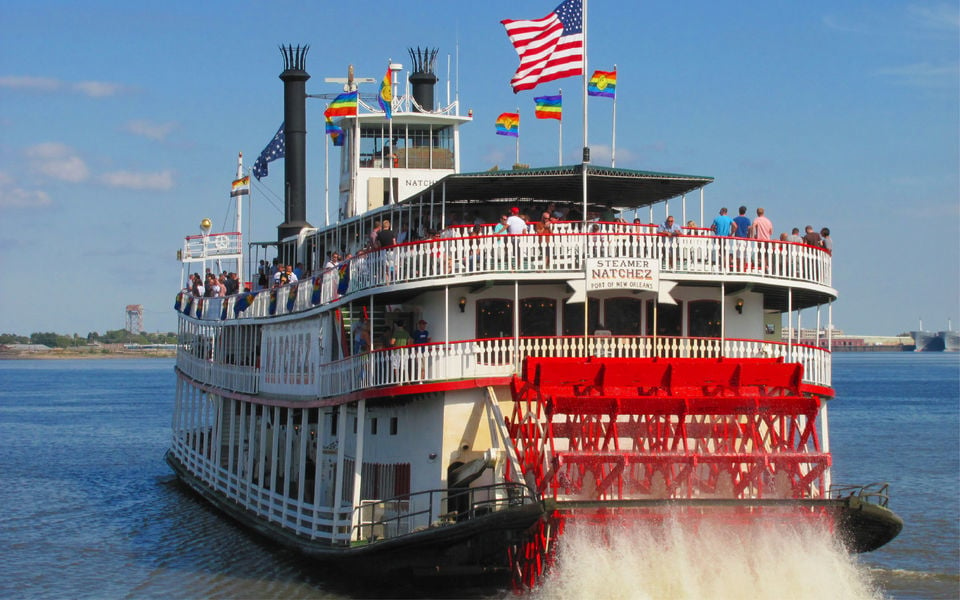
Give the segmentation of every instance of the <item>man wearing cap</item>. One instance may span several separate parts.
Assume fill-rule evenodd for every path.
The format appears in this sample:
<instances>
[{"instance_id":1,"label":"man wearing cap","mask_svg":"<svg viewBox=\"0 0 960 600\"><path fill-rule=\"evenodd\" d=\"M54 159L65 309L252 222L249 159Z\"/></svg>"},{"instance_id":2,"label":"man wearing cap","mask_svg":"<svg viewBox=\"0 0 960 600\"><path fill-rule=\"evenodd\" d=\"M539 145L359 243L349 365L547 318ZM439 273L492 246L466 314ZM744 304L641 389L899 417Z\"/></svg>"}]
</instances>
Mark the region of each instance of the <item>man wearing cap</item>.
<instances>
[{"instance_id":1,"label":"man wearing cap","mask_svg":"<svg viewBox=\"0 0 960 600\"><path fill-rule=\"evenodd\" d=\"M507 230L509 234L521 234L526 232L526 223L519 215L519 207L512 207L507 222Z\"/></svg>"}]
</instances>

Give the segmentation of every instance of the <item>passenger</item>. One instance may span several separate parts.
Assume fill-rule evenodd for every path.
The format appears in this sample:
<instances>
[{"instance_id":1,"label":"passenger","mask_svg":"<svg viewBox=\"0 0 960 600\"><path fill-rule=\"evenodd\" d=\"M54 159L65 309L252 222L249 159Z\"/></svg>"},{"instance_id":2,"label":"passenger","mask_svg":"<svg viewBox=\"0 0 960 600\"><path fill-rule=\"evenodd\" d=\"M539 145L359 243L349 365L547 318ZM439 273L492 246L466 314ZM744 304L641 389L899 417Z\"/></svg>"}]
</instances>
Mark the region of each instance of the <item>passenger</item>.
<instances>
[{"instance_id":1,"label":"passenger","mask_svg":"<svg viewBox=\"0 0 960 600\"><path fill-rule=\"evenodd\" d=\"M212 298L213 297L220 297L221 286L215 276L211 273L207 273L207 277L205 283L205 288L204 297Z\"/></svg>"},{"instance_id":2,"label":"passenger","mask_svg":"<svg viewBox=\"0 0 960 600\"><path fill-rule=\"evenodd\" d=\"M285 267L285 273L288 283L296 283L299 279L297 275L294 270L292 265L287 264Z\"/></svg>"},{"instance_id":3,"label":"passenger","mask_svg":"<svg viewBox=\"0 0 960 600\"><path fill-rule=\"evenodd\" d=\"M787 241L795 243L803 243L803 238L799 235L800 229L795 227L792 231Z\"/></svg>"},{"instance_id":4,"label":"passenger","mask_svg":"<svg viewBox=\"0 0 960 600\"><path fill-rule=\"evenodd\" d=\"M383 249L390 248L396 244L396 234L391 228L391 224L389 220L384 219L380 228L376 236L376 247Z\"/></svg>"},{"instance_id":5,"label":"passenger","mask_svg":"<svg viewBox=\"0 0 960 600\"><path fill-rule=\"evenodd\" d=\"M375 220L373 228L369 235L369 248L376 248L378 235L381 229L381 224L380 220Z\"/></svg>"},{"instance_id":6,"label":"passenger","mask_svg":"<svg viewBox=\"0 0 960 600\"><path fill-rule=\"evenodd\" d=\"M509 218L509 214L505 213L500 216L499 222L495 225L493 229L493 233L498 235L502 234L506 234L508 231L507 223Z\"/></svg>"},{"instance_id":7,"label":"passenger","mask_svg":"<svg viewBox=\"0 0 960 600\"><path fill-rule=\"evenodd\" d=\"M417 345L430 343L431 339L427 327L427 322L422 319L418 322L417 326L412 335L413 344Z\"/></svg>"},{"instance_id":8,"label":"passenger","mask_svg":"<svg viewBox=\"0 0 960 600\"><path fill-rule=\"evenodd\" d=\"M812 226L808 225L805 229L805 234L803 237L803 242L809 245L821 248L823 247L821 235L815 231Z\"/></svg>"},{"instance_id":9,"label":"passenger","mask_svg":"<svg viewBox=\"0 0 960 600\"><path fill-rule=\"evenodd\" d=\"M199 297L203 297L205 294L205 290L202 279L198 273L194 273L191 278L192 282L191 290L194 296Z\"/></svg>"},{"instance_id":10,"label":"passenger","mask_svg":"<svg viewBox=\"0 0 960 600\"><path fill-rule=\"evenodd\" d=\"M761 240L770 240L773 233L773 226L771 221L766 217L764 208L758 207L756 210L757 217L756 218L750 227L750 237Z\"/></svg>"},{"instance_id":11,"label":"passenger","mask_svg":"<svg viewBox=\"0 0 960 600\"><path fill-rule=\"evenodd\" d=\"M233 272L227 274L228 275L225 283L226 287L226 295L233 295L239 293L240 284L237 273Z\"/></svg>"},{"instance_id":12,"label":"passenger","mask_svg":"<svg viewBox=\"0 0 960 600\"><path fill-rule=\"evenodd\" d=\"M519 207L512 207L507 222L507 229L509 234L521 234L526 232L526 221L519 216Z\"/></svg>"},{"instance_id":13,"label":"passenger","mask_svg":"<svg viewBox=\"0 0 960 600\"><path fill-rule=\"evenodd\" d=\"M281 263L275 262L276 270L272 277L273 281L273 287L277 287L281 277L285 272L285 266Z\"/></svg>"},{"instance_id":14,"label":"passenger","mask_svg":"<svg viewBox=\"0 0 960 600\"><path fill-rule=\"evenodd\" d=\"M402 320L397 320L390 339L389 345L393 348L399 348L410 344L410 335L405 328ZM392 354L391 361L395 378L404 378L406 374L402 369L403 363L400 352L395 350Z\"/></svg>"},{"instance_id":15,"label":"passenger","mask_svg":"<svg viewBox=\"0 0 960 600\"><path fill-rule=\"evenodd\" d=\"M680 226L675 224L675 220L673 216L668 216L664 223L660 225L657 231L658 234L666 235L670 237L678 237L682 232Z\"/></svg>"},{"instance_id":16,"label":"passenger","mask_svg":"<svg viewBox=\"0 0 960 600\"><path fill-rule=\"evenodd\" d=\"M747 206L740 206L738 212L738 216L733 219L735 226L732 233L735 237L745 238L749 237L749 231L751 224L751 220L746 216Z\"/></svg>"},{"instance_id":17,"label":"passenger","mask_svg":"<svg viewBox=\"0 0 960 600\"><path fill-rule=\"evenodd\" d=\"M657 233L661 235L667 236L664 251L666 255L666 268L674 268L677 263L675 244L675 238L679 236L682 232L681 228L676 224L673 216L668 216L664 223L658 227Z\"/></svg>"},{"instance_id":18,"label":"passenger","mask_svg":"<svg viewBox=\"0 0 960 600\"><path fill-rule=\"evenodd\" d=\"M268 275L269 270L269 266L266 265L265 261L261 261L263 264L258 274L257 287L258 290L267 288L269 284Z\"/></svg>"},{"instance_id":19,"label":"passenger","mask_svg":"<svg viewBox=\"0 0 960 600\"><path fill-rule=\"evenodd\" d=\"M719 212L719 214L714 220L711 226L711 228L717 236L728 237L735 231L735 227L734 220L730 218L727 214L728 211L726 207L722 207Z\"/></svg>"},{"instance_id":20,"label":"passenger","mask_svg":"<svg viewBox=\"0 0 960 600\"><path fill-rule=\"evenodd\" d=\"M832 253L832 239L830 236L830 232L829 228L823 227L820 232L822 247Z\"/></svg>"},{"instance_id":21,"label":"passenger","mask_svg":"<svg viewBox=\"0 0 960 600\"><path fill-rule=\"evenodd\" d=\"M540 220L534 226L535 233L539 236L550 236L553 232L553 223L549 212L543 212ZM549 244L549 237L542 237L537 240L540 246L540 253L545 268L549 268L550 264L550 254L551 250Z\"/></svg>"}]
</instances>

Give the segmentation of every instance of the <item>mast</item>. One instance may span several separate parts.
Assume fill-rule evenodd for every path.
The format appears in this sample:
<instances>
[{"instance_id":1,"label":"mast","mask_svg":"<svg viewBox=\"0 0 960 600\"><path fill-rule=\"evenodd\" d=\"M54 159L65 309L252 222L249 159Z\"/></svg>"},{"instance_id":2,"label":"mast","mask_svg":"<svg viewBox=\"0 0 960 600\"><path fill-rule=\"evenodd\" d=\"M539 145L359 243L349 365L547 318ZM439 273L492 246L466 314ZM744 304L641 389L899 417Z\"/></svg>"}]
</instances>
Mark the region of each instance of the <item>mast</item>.
<instances>
[{"instance_id":1,"label":"mast","mask_svg":"<svg viewBox=\"0 0 960 600\"><path fill-rule=\"evenodd\" d=\"M244 260L242 225L242 205L243 195L236 195L236 230L238 234L238 247L240 256L237 262L237 277L239 282L241 282L241 287L244 280L243 264ZM238 157L236 176L237 180L242 179L243 175L243 165L242 152L239 152Z\"/></svg>"}]
</instances>

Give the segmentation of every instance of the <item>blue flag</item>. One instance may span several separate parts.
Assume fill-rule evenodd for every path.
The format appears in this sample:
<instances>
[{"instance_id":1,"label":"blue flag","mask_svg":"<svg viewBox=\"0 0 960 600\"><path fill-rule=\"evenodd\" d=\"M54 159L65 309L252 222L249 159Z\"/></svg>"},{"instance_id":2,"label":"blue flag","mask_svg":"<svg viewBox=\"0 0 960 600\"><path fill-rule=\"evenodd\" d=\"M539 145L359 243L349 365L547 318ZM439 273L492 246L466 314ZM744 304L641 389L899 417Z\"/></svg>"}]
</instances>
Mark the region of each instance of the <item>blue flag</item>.
<instances>
[{"instance_id":1,"label":"blue flag","mask_svg":"<svg viewBox=\"0 0 960 600\"><path fill-rule=\"evenodd\" d=\"M285 143L284 124L282 124L274 137L261 153L254 165L252 172L258 181L263 177L268 176L268 163L274 160L285 157Z\"/></svg>"}]
</instances>

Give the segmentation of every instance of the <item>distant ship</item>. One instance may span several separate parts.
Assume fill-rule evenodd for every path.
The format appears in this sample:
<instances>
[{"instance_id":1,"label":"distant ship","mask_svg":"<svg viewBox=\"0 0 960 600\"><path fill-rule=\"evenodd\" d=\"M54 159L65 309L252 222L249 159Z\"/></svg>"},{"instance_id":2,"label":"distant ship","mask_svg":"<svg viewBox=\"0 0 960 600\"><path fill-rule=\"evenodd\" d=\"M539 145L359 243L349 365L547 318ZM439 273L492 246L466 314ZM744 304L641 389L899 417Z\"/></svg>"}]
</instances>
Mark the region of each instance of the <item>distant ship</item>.
<instances>
[{"instance_id":1,"label":"distant ship","mask_svg":"<svg viewBox=\"0 0 960 600\"><path fill-rule=\"evenodd\" d=\"M920 352L932 352L944 350L944 338L936 332L924 330L921 319L919 330L909 332L915 343L915 351Z\"/></svg>"},{"instance_id":2,"label":"distant ship","mask_svg":"<svg viewBox=\"0 0 960 600\"><path fill-rule=\"evenodd\" d=\"M948 319L948 330L939 332L938 335L944 347L943 349L948 352L960 352L960 331L956 331L952 330L952 324Z\"/></svg>"}]
</instances>

